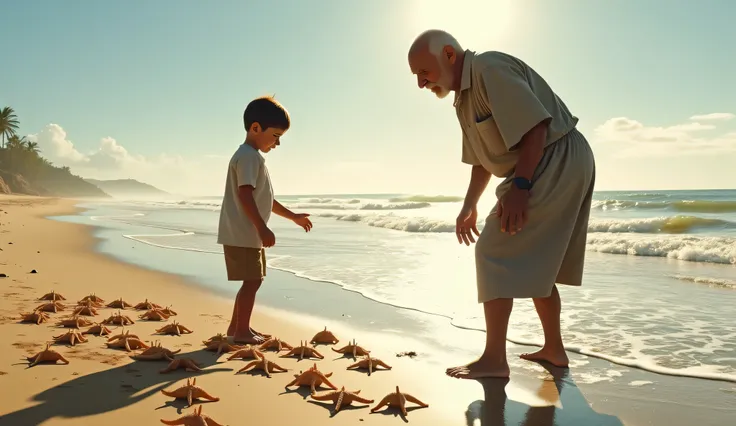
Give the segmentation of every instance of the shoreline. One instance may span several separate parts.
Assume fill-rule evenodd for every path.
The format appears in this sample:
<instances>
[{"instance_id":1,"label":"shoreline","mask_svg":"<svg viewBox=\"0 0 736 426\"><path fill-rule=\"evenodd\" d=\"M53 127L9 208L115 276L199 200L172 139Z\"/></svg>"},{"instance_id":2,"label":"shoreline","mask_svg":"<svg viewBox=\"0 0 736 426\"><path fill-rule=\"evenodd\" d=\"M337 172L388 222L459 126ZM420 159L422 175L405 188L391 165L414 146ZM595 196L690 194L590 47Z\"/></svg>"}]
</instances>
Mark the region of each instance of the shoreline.
<instances>
[{"instance_id":1,"label":"shoreline","mask_svg":"<svg viewBox=\"0 0 736 426\"><path fill-rule=\"evenodd\" d=\"M652 373L636 371L627 373L627 380L576 385L570 376L513 360L515 348L510 348L509 361L513 363L511 380L493 380L482 383L445 378L443 363L468 361L464 359L437 357L430 367L419 357L415 360L393 356L412 337L386 330L398 316L377 327L356 320L341 322L304 312L295 313L257 304L254 314L254 327L268 333L276 332L292 345L322 329L323 324L338 334L340 348L352 335L394 368L370 376L344 371L348 361L332 359L328 347L317 348L326 358L316 362L322 372L334 371L337 386L363 390L360 394L378 401L397 385L431 405L427 408L410 411L407 420L424 425L467 424L468 417L481 418L483 424L505 424L496 417L506 405L506 424L514 424L513 419L535 418L545 425L568 417L566 424L687 424L686 419L698 419L699 425L718 424L736 412L725 408L734 395L699 380L661 377ZM38 304L34 298L54 287L73 303L97 284L90 274L111 271L141 278L137 281L114 276L109 280L120 288L120 296L107 289L96 292L107 301L121 297L134 305L145 298L135 293L144 288L152 301L159 300L181 310L175 319L195 330L191 336L141 336L143 340L154 338L166 343L183 342L200 349L202 340L224 330L232 308L225 296L217 295L184 277L129 264L96 251L104 239L94 235L93 227L54 220L46 217L81 213L74 200L57 200L56 207L38 198L28 198L29 207L6 206L8 197L0 197L3 223L1 238L3 250L8 237L22 239L40 250L17 254L16 248L2 251L6 264L1 266L13 285L14 298L0 302L4 320L21 306L25 312ZM160 388L177 388L188 374L158 375L165 364L124 359L104 357L109 349L94 349L92 359L84 359L81 351L69 357L78 376L69 376L72 369L62 366L37 366L27 370L12 364L28 352L13 345L6 355L0 356L0 382L23 383L24 391L7 397L0 412L0 426L7 421L33 419L42 423L10 423L6 424L110 424L119 415L149 423L158 418L174 419L192 410L185 407L180 415L170 407L154 410L171 398L145 390L177 377ZM293 361L268 354L270 359L293 371L273 374L273 378L236 376L228 367L243 366L223 357L215 364L210 352L196 351L190 356L209 360L211 371L196 383L222 399L218 402L204 404L203 412L225 424L238 424L243 401L253 399L271 408L294 407L294 416L281 412L282 418L315 425L335 421L345 425L355 422L378 424L403 422L392 415L371 414L364 408L341 411L331 420L327 411L299 399L279 395L294 373L313 365L313 361ZM114 411L93 412L87 405L70 397L68 387L75 387L86 377L102 374L108 380L125 381L123 391L110 387L110 394L124 392L125 399L105 404ZM15 343L58 334L41 325L18 324L7 319L0 324L0 331ZM588 363L571 369L572 376L591 373L587 370L605 368L607 362L577 355ZM306 286L305 279L281 273L266 278L291 283L293 287ZM482 343L482 333L457 333L445 344L452 348L454 339L473 338ZM165 324L135 320L133 332L153 329ZM99 347L100 337L92 337L85 347ZM424 329L411 330L417 333L432 332L436 324L427 324ZM104 307L95 321L107 316L112 310ZM22 208L35 210L34 216L23 217ZM24 275L30 267L38 268L38 274ZM319 293L349 293L337 288ZM653 392L658 397L630 399ZM214 311L222 318L200 316ZM130 391L143 392L140 397L131 398ZM58 242L48 240L47 234L55 234ZM73 263L84 268L69 271ZM66 313L51 314L53 321ZM694 395L679 394L688 388ZM431 355L433 347L421 348ZM12 220L6 228L5 219L9 216ZM70 350L57 345L59 352ZM184 354L193 348L181 347ZM28 405L40 401L38 408ZM60 235L69 237L60 243ZM657 383L656 392L649 383ZM141 372L125 372L133 368Z\"/></svg>"}]
</instances>

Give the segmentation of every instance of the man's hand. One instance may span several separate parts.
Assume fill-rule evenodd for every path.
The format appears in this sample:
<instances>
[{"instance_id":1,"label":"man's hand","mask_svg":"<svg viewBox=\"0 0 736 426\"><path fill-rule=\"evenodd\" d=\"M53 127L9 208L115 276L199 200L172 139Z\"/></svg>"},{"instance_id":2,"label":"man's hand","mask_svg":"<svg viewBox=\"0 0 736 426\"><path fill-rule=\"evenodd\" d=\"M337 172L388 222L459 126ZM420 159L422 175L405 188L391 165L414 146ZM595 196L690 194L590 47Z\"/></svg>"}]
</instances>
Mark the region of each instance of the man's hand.
<instances>
[{"instance_id":1,"label":"man's hand","mask_svg":"<svg viewBox=\"0 0 736 426\"><path fill-rule=\"evenodd\" d=\"M310 231L313 225L309 218L309 214L304 213L300 213L298 214L294 214L292 221L303 228L306 232Z\"/></svg>"},{"instance_id":2,"label":"man's hand","mask_svg":"<svg viewBox=\"0 0 736 426\"><path fill-rule=\"evenodd\" d=\"M456 235L460 244L464 243L469 246L471 243L475 243L475 240L472 234L473 232L478 237L480 234L476 226L477 218L477 209L475 205L471 206L463 206L456 220Z\"/></svg>"},{"instance_id":3,"label":"man's hand","mask_svg":"<svg viewBox=\"0 0 736 426\"><path fill-rule=\"evenodd\" d=\"M275 235L266 225L258 230L259 236L261 239L264 247L271 247L275 245Z\"/></svg>"},{"instance_id":4,"label":"man's hand","mask_svg":"<svg viewBox=\"0 0 736 426\"><path fill-rule=\"evenodd\" d=\"M513 235L522 230L528 220L527 216L529 196L529 191L520 189L513 185L502 197L498 205L497 214L500 218L502 232L508 232Z\"/></svg>"}]
</instances>

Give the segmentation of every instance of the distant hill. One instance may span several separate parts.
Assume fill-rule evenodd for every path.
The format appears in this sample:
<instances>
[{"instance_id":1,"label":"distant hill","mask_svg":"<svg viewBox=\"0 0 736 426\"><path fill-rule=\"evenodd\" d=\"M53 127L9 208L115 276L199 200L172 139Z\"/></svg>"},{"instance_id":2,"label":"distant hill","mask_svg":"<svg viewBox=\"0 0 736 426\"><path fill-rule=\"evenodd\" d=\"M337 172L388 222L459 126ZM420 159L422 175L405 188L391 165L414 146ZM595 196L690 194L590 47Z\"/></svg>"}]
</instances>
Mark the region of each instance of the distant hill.
<instances>
[{"instance_id":1,"label":"distant hill","mask_svg":"<svg viewBox=\"0 0 736 426\"><path fill-rule=\"evenodd\" d=\"M85 179L85 181L96 186L106 193L114 197L135 196L157 196L168 195L168 193L151 185L132 179L105 180L89 179Z\"/></svg>"}]
</instances>

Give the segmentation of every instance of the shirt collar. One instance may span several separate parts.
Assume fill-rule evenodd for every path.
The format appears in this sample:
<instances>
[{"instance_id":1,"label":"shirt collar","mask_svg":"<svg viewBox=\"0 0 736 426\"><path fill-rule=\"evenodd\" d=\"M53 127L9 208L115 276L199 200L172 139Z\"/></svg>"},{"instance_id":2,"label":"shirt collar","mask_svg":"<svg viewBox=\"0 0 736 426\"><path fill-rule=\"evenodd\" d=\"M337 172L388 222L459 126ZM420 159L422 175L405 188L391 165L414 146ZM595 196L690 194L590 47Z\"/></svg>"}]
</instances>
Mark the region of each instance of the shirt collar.
<instances>
[{"instance_id":1,"label":"shirt collar","mask_svg":"<svg viewBox=\"0 0 736 426\"><path fill-rule=\"evenodd\" d=\"M455 93L455 99L452 105L456 106L462 92L471 87L471 72L472 62L474 58L476 52L469 50L465 50L465 55L464 55L460 86L460 90Z\"/></svg>"}]
</instances>

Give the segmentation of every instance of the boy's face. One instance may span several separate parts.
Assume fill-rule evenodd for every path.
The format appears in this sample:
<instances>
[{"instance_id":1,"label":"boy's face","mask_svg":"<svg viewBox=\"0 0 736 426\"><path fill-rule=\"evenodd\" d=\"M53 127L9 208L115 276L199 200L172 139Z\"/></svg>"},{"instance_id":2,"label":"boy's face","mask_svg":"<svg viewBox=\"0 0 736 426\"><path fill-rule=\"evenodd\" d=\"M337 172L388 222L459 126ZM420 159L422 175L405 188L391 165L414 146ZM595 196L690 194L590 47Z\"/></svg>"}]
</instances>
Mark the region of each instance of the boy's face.
<instances>
[{"instance_id":1,"label":"boy's face","mask_svg":"<svg viewBox=\"0 0 736 426\"><path fill-rule=\"evenodd\" d=\"M286 130L275 128L270 128L262 129L259 123L255 122L251 127L252 138L255 144L257 149L265 153L266 153L273 149L280 144L280 138L286 131Z\"/></svg>"}]
</instances>

